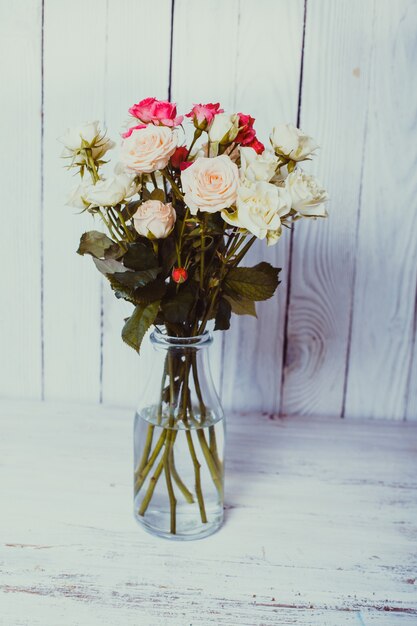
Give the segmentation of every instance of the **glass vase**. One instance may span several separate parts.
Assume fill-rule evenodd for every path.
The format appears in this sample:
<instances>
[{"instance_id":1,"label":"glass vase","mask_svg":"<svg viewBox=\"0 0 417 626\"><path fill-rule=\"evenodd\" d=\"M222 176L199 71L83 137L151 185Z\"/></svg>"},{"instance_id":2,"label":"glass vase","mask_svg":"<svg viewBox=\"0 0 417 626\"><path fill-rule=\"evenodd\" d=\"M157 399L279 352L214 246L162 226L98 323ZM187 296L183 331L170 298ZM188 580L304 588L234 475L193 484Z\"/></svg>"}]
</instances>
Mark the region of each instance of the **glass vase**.
<instances>
[{"instance_id":1,"label":"glass vase","mask_svg":"<svg viewBox=\"0 0 417 626\"><path fill-rule=\"evenodd\" d=\"M156 329L149 335L153 349L149 372L149 382L143 386L140 404L135 417L134 432L134 513L137 520L147 531L162 537L180 540L200 539L214 533L221 525L223 520L224 462L224 445L225 439L224 414L211 376L209 360L209 350L213 336L207 331L200 336L184 338L171 337Z\"/></svg>"}]
</instances>

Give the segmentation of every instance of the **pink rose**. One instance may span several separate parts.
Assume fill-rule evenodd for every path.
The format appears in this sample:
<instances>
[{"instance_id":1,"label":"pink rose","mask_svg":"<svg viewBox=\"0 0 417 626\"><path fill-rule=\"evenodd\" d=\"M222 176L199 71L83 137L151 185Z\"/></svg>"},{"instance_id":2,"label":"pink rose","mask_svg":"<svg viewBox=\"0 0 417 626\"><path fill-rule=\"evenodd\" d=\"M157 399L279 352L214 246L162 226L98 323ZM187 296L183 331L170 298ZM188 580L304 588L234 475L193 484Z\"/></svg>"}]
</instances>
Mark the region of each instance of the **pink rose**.
<instances>
[{"instance_id":1,"label":"pink rose","mask_svg":"<svg viewBox=\"0 0 417 626\"><path fill-rule=\"evenodd\" d=\"M177 116L176 104L166 101L161 101L154 98L147 98L134 105L128 110L130 114L140 120L145 124L150 123L157 125L172 127L179 126L182 122L185 116Z\"/></svg>"},{"instance_id":2,"label":"pink rose","mask_svg":"<svg viewBox=\"0 0 417 626\"><path fill-rule=\"evenodd\" d=\"M193 122L196 128L200 130L205 130L208 126L213 120L216 114L222 113L225 111L220 108L220 103L209 103L207 104L195 104L190 112L185 116L188 117L193 118Z\"/></svg>"},{"instance_id":3,"label":"pink rose","mask_svg":"<svg viewBox=\"0 0 417 626\"><path fill-rule=\"evenodd\" d=\"M151 239L154 238L158 239L165 238L171 233L174 227L176 219L176 213L171 203L165 204L160 201L154 200L148 200L141 205L133 216L134 227L138 234Z\"/></svg>"},{"instance_id":4,"label":"pink rose","mask_svg":"<svg viewBox=\"0 0 417 626\"><path fill-rule=\"evenodd\" d=\"M140 124L133 127L129 128L126 132L122 133L122 137L125 138L126 138L130 137L133 131L136 130L147 127L146 126L146 124Z\"/></svg>"}]
</instances>

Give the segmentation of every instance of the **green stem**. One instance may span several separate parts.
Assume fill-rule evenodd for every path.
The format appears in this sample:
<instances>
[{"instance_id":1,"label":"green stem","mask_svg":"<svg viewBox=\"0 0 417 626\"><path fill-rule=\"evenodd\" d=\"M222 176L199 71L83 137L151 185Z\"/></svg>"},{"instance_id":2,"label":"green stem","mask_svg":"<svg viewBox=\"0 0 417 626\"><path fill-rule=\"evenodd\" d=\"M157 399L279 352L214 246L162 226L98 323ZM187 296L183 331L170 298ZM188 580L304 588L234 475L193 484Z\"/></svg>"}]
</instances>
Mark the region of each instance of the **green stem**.
<instances>
[{"instance_id":1,"label":"green stem","mask_svg":"<svg viewBox=\"0 0 417 626\"><path fill-rule=\"evenodd\" d=\"M164 429L160 436L154 449L148 461L142 470L135 478L135 494L138 493L147 477L155 462L164 444L167 435L167 431L168 430Z\"/></svg>"},{"instance_id":2,"label":"green stem","mask_svg":"<svg viewBox=\"0 0 417 626\"><path fill-rule=\"evenodd\" d=\"M195 486L196 494L200 512L200 515L202 523L207 523L207 518L201 484L201 466L199 462L196 454L191 432L191 430L187 428L186 433L187 441L194 468L195 478Z\"/></svg>"},{"instance_id":3,"label":"green stem","mask_svg":"<svg viewBox=\"0 0 417 626\"><path fill-rule=\"evenodd\" d=\"M172 484L171 471L171 451L175 438L175 433L171 430L168 435L165 445L165 450L163 459L165 476L168 491L170 515L170 531L172 535L175 535L177 531L176 515L177 511L177 502Z\"/></svg>"},{"instance_id":4,"label":"green stem","mask_svg":"<svg viewBox=\"0 0 417 626\"><path fill-rule=\"evenodd\" d=\"M154 431L155 426L149 423L147 431L147 435L145 444L141 460L135 473L135 475L141 473L147 463L152 443Z\"/></svg>"},{"instance_id":5,"label":"green stem","mask_svg":"<svg viewBox=\"0 0 417 626\"><path fill-rule=\"evenodd\" d=\"M121 224L124 231L128 240L128 241L132 242L135 240L132 234L131 234L122 214L122 211L116 207L114 207L115 211L116 211Z\"/></svg>"},{"instance_id":6,"label":"green stem","mask_svg":"<svg viewBox=\"0 0 417 626\"><path fill-rule=\"evenodd\" d=\"M202 428L198 428L197 431L197 435L208 467L213 481L221 499L223 496L223 483L221 473L219 476L219 471L209 448Z\"/></svg>"},{"instance_id":7,"label":"green stem","mask_svg":"<svg viewBox=\"0 0 417 626\"><path fill-rule=\"evenodd\" d=\"M183 201L184 199L183 195L180 190L178 186L175 182L173 178L169 173L167 169L163 169L165 170L161 170L161 174L167 179L170 184L173 191L179 200Z\"/></svg>"},{"instance_id":8,"label":"green stem","mask_svg":"<svg viewBox=\"0 0 417 626\"><path fill-rule=\"evenodd\" d=\"M256 236L253 236L239 253L233 261L233 266L237 266L243 258L247 253L256 240Z\"/></svg>"},{"instance_id":9,"label":"green stem","mask_svg":"<svg viewBox=\"0 0 417 626\"><path fill-rule=\"evenodd\" d=\"M151 179L155 189L158 189L158 186L154 172L150 173Z\"/></svg>"},{"instance_id":10,"label":"green stem","mask_svg":"<svg viewBox=\"0 0 417 626\"><path fill-rule=\"evenodd\" d=\"M127 248L123 240L119 239L120 236L118 236L114 233L111 222L107 220L103 213L102 212L100 208L98 212L98 213L106 226L112 238L127 252Z\"/></svg>"},{"instance_id":11,"label":"green stem","mask_svg":"<svg viewBox=\"0 0 417 626\"><path fill-rule=\"evenodd\" d=\"M174 451L172 446L171 448L170 459L170 463L172 476L179 489L183 495L186 501L191 504L195 502L192 494L188 489L180 477L176 469L175 465L174 456Z\"/></svg>"},{"instance_id":12,"label":"green stem","mask_svg":"<svg viewBox=\"0 0 417 626\"><path fill-rule=\"evenodd\" d=\"M151 477L149 486L140 507L138 512L140 516L144 516L154 492L157 483L164 467L164 456L159 463L153 476Z\"/></svg>"},{"instance_id":13,"label":"green stem","mask_svg":"<svg viewBox=\"0 0 417 626\"><path fill-rule=\"evenodd\" d=\"M193 371L193 378L197 396L199 401L200 410L201 418L201 422L204 422L206 418L206 408L204 403L200 384L198 374L197 361L195 355L193 355L192 367ZM215 429L214 425L209 426L209 448L217 468L218 472L221 477L222 474L222 464L218 453Z\"/></svg>"}]
</instances>

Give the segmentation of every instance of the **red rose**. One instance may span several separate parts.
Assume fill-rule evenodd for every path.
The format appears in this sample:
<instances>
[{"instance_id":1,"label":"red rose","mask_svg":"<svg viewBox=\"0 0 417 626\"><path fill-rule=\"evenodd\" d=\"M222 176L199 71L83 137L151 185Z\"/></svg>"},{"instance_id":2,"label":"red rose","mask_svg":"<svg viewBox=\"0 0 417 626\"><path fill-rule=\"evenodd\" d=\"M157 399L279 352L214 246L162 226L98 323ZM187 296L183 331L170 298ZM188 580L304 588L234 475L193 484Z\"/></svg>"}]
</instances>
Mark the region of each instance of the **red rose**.
<instances>
[{"instance_id":1,"label":"red rose","mask_svg":"<svg viewBox=\"0 0 417 626\"><path fill-rule=\"evenodd\" d=\"M171 163L174 168L178 170L180 170L182 165L186 161L188 154L188 148L185 146L179 146L175 151L171 157Z\"/></svg>"}]
</instances>

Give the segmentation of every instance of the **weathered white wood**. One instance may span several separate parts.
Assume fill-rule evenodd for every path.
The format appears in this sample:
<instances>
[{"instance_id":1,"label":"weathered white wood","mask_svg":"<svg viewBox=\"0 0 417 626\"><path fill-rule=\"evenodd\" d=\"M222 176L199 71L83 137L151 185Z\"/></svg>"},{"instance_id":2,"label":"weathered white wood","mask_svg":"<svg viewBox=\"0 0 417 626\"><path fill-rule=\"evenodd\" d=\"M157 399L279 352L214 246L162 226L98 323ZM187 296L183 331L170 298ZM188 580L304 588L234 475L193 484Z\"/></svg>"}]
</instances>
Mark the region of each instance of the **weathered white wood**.
<instances>
[{"instance_id":1,"label":"weathered white wood","mask_svg":"<svg viewBox=\"0 0 417 626\"><path fill-rule=\"evenodd\" d=\"M288 121L296 122L302 39L304 3L300 0L293 2L270 0L258 3L247 0L239 4L239 29L237 45L236 71L234 77L234 110L251 114L256 120L255 126L260 140L269 148L269 134L274 125ZM255 408L273 412L279 409L283 339L286 303L287 281L289 269L288 256L290 233L286 231L276 246L268 249L265 242L259 242L242 265L253 265L262 260L266 260L283 269L280 277L282 282L273 300L257 305L258 319L233 316L231 329L224 337L224 347L225 363L222 390L225 407L238 410Z\"/></svg>"},{"instance_id":2,"label":"weathered white wood","mask_svg":"<svg viewBox=\"0 0 417 626\"><path fill-rule=\"evenodd\" d=\"M239 20L239 0L230 0L226 3L221 0L211 0L209 11L205 11L203 20L201 3L190 0L177 0L175 4L172 67L172 99L177 102L181 114L189 112L195 103L220 102L224 110L232 113L234 109L235 83ZM224 334L218 331L213 334L214 340L211 350L211 365L216 388L220 394L223 365L222 343ZM185 120L184 127L188 142L192 136L193 127L189 120ZM212 45L214 36L218 42L225 42L224 45Z\"/></svg>"},{"instance_id":3,"label":"weathered white wood","mask_svg":"<svg viewBox=\"0 0 417 626\"><path fill-rule=\"evenodd\" d=\"M235 415L229 422L226 493L227 521L217 534L203 541L186 544L163 541L146 534L135 523L131 514L131 411L90 407L8 402L0 406L2 424L0 489L7 506L2 509L2 540L0 548L0 596L1 616L7 626L26 626L144 624L253 625L300 624L311 626L370 624L391 626L415 624L417 611L416 562L417 526L415 424L405 423L307 418L271 419L267 416Z\"/></svg>"},{"instance_id":4,"label":"weathered white wood","mask_svg":"<svg viewBox=\"0 0 417 626\"><path fill-rule=\"evenodd\" d=\"M365 123L369 90L369 65L374 4L357 0L343 0L339 2L313 2L308 4L305 41L301 107L301 127L315 138L322 147L310 168L307 164L304 169L315 173L329 187L329 220L303 221L296 224L294 236L287 336L287 349L281 411L285 414L314 414L337 415L342 414L351 316L353 301L353 277L356 254L356 239L362 169ZM374 233L385 227L381 225L374 224Z\"/></svg>"},{"instance_id":5,"label":"weathered white wood","mask_svg":"<svg viewBox=\"0 0 417 626\"><path fill-rule=\"evenodd\" d=\"M104 109L103 92L105 65L106 14L100 0L81 1L45 0L45 49L44 54L45 98L45 133L44 152L45 156L44 263L45 389L46 397L79 400L98 401L100 392L100 277L90 259L76 255L80 236L85 230L94 228L93 220L88 214L78 215L76 210L64 205L67 191L78 182L78 176L72 179L59 157L62 147L56 139L65 133L67 127L74 126L84 121L103 119Z\"/></svg>"},{"instance_id":6,"label":"weathered white wood","mask_svg":"<svg viewBox=\"0 0 417 626\"><path fill-rule=\"evenodd\" d=\"M415 420L417 419L417 345L417 294L416 296L416 305L414 316L414 337L412 347L412 359L406 388L407 392L407 396L406 419Z\"/></svg>"},{"instance_id":7,"label":"weathered white wood","mask_svg":"<svg viewBox=\"0 0 417 626\"><path fill-rule=\"evenodd\" d=\"M2 281L0 343L3 365L0 378L0 395L20 397L40 398L42 391L41 282L41 36L41 1L27 0L12 5L7 2L0 2L0 48L1 116L0 129L2 148L1 183L2 244Z\"/></svg>"},{"instance_id":8,"label":"weathered white wood","mask_svg":"<svg viewBox=\"0 0 417 626\"><path fill-rule=\"evenodd\" d=\"M415 75L417 4L409 0L401 0L394 3L384 0L376 4L367 124L367 135L364 162L361 209L359 222L353 318L346 403L346 414L353 417L370 416L403 419L406 411L406 393L413 341L415 301L417 274L417 215L415 202L417 185L415 162L417 155L416 143L409 140L416 133L417 89Z\"/></svg>"},{"instance_id":9,"label":"weathered white wood","mask_svg":"<svg viewBox=\"0 0 417 626\"><path fill-rule=\"evenodd\" d=\"M106 124L114 140L120 144L121 139L120 135L128 118L128 107L146 97L167 98L168 90L170 54L171 14L171 0L158 0L151 3L141 0L125 0L122 5L117 0L110 0L108 7L107 30L106 71L104 101ZM148 364L150 349L148 338L144 339L140 357L121 340L121 332L125 318L129 317L133 309L129 303L116 299L107 282L103 283L103 357L102 400L106 403L134 407L139 400L141 389L148 381L149 369ZM154 65L154 49L156 40L158 64ZM118 147L114 152L112 167L117 163Z\"/></svg>"}]
</instances>

